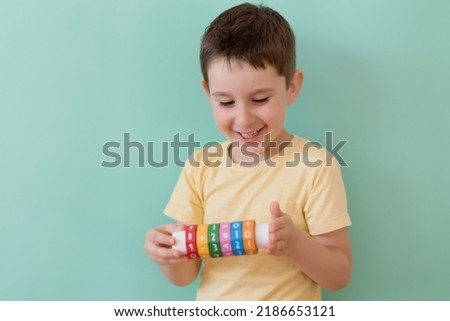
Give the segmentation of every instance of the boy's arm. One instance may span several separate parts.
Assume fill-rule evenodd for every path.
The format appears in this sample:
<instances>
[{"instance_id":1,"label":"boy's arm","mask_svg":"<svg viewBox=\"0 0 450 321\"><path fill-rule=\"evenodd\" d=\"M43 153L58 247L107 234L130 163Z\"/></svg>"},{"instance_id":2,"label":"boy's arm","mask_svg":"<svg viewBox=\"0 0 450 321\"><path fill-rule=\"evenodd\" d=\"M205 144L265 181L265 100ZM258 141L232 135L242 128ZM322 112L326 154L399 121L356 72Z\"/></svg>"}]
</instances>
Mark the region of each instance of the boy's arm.
<instances>
[{"instance_id":1,"label":"boy's arm","mask_svg":"<svg viewBox=\"0 0 450 321\"><path fill-rule=\"evenodd\" d=\"M159 265L162 272L169 281L178 286L184 286L189 284L193 282L197 276L201 265L201 260L190 260L183 262L173 264L163 265Z\"/></svg>"},{"instance_id":2,"label":"boy's arm","mask_svg":"<svg viewBox=\"0 0 450 321\"><path fill-rule=\"evenodd\" d=\"M291 257L299 268L312 279L329 290L339 290L347 286L351 279L352 261L348 231L346 227L332 232L316 236L311 236L303 231L299 231L299 241L296 245L297 250L294 250Z\"/></svg>"},{"instance_id":3,"label":"boy's arm","mask_svg":"<svg viewBox=\"0 0 450 321\"><path fill-rule=\"evenodd\" d=\"M265 250L268 254L289 256L302 272L303 272L316 282L329 290L338 290L344 288L350 281L352 269L352 258L349 237L347 228L344 228L317 236L312 236L296 227L289 216L281 212L278 203L274 202L271 206L272 219L269 228L269 244Z\"/></svg>"}]
</instances>

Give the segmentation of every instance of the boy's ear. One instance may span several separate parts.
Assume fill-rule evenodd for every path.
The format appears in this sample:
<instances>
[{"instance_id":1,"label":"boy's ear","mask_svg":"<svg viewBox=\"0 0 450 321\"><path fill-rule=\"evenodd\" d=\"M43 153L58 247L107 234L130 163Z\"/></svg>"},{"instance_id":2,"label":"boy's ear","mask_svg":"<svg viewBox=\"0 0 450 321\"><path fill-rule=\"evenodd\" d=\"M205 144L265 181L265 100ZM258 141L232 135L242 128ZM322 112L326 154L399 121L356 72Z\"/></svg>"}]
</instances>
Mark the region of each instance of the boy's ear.
<instances>
[{"instance_id":1,"label":"boy's ear","mask_svg":"<svg viewBox=\"0 0 450 321\"><path fill-rule=\"evenodd\" d=\"M288 104L293 104L298 96L301 90L302 85L304 76L303 77L303 72L300 70L296 70L289 84L288 91Z\"/></svg>"},{"instance_id":2,"label":"boy's ear","mask_svg":"<svg viewBox=\"0 0 450 321\"><path fill-rule=\"evenodd\" d=\"M201 83L202 85L202 87L209 99L210 93L209 88L207 82L203 79Z\"/></svg>"}]
</instances>

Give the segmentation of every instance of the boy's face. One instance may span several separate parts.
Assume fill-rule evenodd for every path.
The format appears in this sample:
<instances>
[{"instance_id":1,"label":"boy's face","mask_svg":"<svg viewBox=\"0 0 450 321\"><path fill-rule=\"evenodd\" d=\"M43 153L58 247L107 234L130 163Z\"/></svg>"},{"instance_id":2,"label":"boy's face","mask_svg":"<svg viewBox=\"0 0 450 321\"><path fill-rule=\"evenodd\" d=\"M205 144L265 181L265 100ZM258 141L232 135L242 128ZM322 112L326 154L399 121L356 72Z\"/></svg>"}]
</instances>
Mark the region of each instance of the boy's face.
<instances>
[{"instance_id":1,"label":"boy's face","mask_svg":"<svg viewBox=\"0 0 450 321\"><path fill-rule=\"evenodd\" d=\"M277 148L282 141L289 141L293 138L284 128L284 123L287 107L294 102L300 90L303 77L301 71L296 72L287 88L285 76L280 76L272 65L266 65L264 69L256 69L245 61L232 60L229 65L226 59L220 57L211 61L208 70L209 86L203 80L203 87L211 103L215 121L220 131L231 141L238 143L240 147L247 142L254 142L261 143L270 137L270 141L277 143ZM232 153L233 160L242 159L242 148L233 148ZM263 156L264 148L260 147L252 149L259 155Z\"/></svg>"}]
</instances>

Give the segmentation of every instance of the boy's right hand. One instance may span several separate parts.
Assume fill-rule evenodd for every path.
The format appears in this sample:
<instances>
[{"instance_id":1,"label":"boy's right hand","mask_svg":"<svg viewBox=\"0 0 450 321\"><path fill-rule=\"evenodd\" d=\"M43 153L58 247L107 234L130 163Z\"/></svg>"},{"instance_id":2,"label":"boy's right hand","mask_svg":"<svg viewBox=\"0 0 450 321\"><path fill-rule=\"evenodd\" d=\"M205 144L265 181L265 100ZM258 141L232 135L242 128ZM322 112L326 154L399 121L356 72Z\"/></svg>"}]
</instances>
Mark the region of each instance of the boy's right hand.
<instances>
[{"instance_id":1,"label":"boy's right hand","mask_svg":"<svg viewBox=\"0 0 450 321\"><path fill-rule=\"evenodd\" d=\"M182 230L186 229L184 224L166 224L153 229L147 231L145 241L144 248L148 255L150 259L159 265L165 265L174 264L187 261L188 257L176 250L172 249L172 245L174 245L176 241L172 236L173 232Z\"/></svg>"}]
</instances>

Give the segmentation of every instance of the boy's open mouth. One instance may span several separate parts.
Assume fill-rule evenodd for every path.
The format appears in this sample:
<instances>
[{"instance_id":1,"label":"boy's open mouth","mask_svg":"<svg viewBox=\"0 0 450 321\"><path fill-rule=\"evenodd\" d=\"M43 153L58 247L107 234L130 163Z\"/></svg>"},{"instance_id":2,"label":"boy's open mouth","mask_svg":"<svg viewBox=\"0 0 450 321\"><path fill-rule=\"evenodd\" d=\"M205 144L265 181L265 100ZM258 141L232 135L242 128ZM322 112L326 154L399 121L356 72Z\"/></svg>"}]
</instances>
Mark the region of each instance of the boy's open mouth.
<instances>
[{"instance_id":1,"label":"boy's open mouth","mask_svg":"<svg viewBox=\"0 0 450 321\"><path fill-rule=\"evenodd\" d=\"M251 132L245 132L247 133L242 132L238 132L238 134L244 139L242 140L249 141L254 140L259 134L265 126L263 126L263 127L257 130L255 130Z\"/></svg>"}]
</instances>

